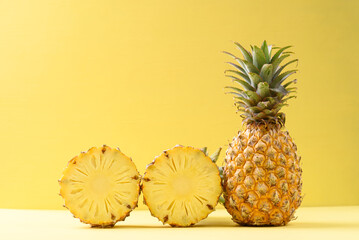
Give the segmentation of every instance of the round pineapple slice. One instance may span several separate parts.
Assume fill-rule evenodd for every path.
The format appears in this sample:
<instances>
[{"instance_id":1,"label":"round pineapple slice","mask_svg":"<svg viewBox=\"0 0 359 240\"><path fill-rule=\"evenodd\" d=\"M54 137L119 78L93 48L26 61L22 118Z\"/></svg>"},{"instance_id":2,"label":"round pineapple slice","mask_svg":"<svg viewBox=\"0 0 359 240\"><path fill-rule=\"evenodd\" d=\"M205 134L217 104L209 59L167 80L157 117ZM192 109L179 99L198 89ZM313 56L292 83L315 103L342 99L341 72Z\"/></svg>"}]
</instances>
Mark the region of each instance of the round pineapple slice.
<instances>
[{"instance_id":1,"label":"round pineapple slice","mask_svg":"<svg viewBox=\"0 0 359 240\"><path fill-rule=\"evenodd\" d=\"M190 147L177 146L172 149L165 151L150 164L148 165L143 178L142 189L145 203L153 216L158 218L162 223L166 223L172 226L189 226L194 224L207 217L214 209L222 192L221 180L217 166L203 151Z\"/></svg>"},{"instance_id":2,"label":"round pineapple slice","mask_svg":"<svg viewBox=\"0 0 359 240\"><path fill-rule=\"evenodd\" d=\"M65 207L69 209L72 214L83 222L89 224L93 227L113 227L117 221L124 220L137 205L140 188L140 176L134 164L130 158L126 156L118 149L113 149L105 145L99 148L94 147L74 158L69 162L67 167L64 171L63 176L59 181L60 185L60 194L63 198L65 202Z\"/></svg>"}]
</instances>

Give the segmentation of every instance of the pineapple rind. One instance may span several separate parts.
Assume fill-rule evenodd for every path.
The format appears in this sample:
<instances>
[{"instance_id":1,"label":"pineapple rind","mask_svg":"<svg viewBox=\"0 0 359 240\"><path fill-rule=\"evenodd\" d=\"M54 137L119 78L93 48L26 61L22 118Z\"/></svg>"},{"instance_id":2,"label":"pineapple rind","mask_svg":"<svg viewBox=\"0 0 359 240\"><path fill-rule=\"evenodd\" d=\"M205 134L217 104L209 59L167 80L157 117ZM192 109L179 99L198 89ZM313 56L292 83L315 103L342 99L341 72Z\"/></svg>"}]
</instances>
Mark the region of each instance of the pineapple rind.
<instances>
[{"instance_id":1,"label":"pineapple rind","mask_svg":"<svg viewBox=\"0 0 359 240\"><path fill-rule=\"evenodd\" d=\"M63 173L63 177L59 180L60 186L60 194L63 198L65 203L65 207L69 209L72 214L82 222L89 224L93 227L112 227L119 221L124 220L137 205L140 189L140 176L132 160L120 151L104 145L103 147L99 148L94 147L70 160Z\"/></svg>"},{"instance_id":2,"label":"pineapple rind","mask_svg":"<svg viewBox=\"0 0 359 240\"><path fill-rule=\"evenodd\" d=\"M294 216L295 210L300 206L302 199L301 193L302 187L302 170L300 164L300 158L297 153L297 148L287 131L282 131L280 125L258 125L253 124L246 125L246 129L233 139L226 153L226 164L224 168L224 190L225 206L228 212L231 214L234 221L241 225L286 225Z\"/></svg>"},{"instance_id":3,"label":"pineapple rind","mask_svg":"<svg viewBox=\"0 0 359 240\"><path fill-rule=\"evenodd\" d=\"M177 146L172 149L165 151L147 166L146 172L143 177L142 186L142 190L144 198L144 202L148 207L152 216L156 217L164 224L179 227L191 226L208 216L214 209L218 202L219 197L222 192L221 183L218 169L208 156L204 154L201 150L190 147ZM178 189L173 185L177 178L186 183L182 186L189 186L188 188L184 187Z\"/></svg>"}]
</instances>

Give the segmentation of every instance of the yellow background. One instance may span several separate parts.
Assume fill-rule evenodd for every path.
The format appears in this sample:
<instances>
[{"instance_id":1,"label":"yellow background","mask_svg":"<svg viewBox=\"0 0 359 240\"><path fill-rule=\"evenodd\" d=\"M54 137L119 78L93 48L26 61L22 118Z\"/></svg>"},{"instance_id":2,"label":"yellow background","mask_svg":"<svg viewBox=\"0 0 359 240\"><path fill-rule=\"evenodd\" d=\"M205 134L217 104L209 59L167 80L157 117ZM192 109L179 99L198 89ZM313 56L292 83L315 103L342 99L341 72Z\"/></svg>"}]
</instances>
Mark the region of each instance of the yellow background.
<instances>
[{"instance_id":1,"label":"yellow background","mask_svg":"<svg viewBox=\"0 0 359 240\"><path fill-rule=\"evenodd\" d=\"M219 146L225 146L241 127L241 119L235 111L231 97L225 94L223 89L230 81L223 76L229 59L221 51L237 52L232 41L238 41L247 47L251 44L260 44L263 39L278 46L293 45L299 62L298 98L290 101L291 106L285 109L287 116L287 127L298 146L302 156L304 173L304 206L333 205L359 205L359 157L358 58L358 1L329 1L317 0L295 1L197 1L193 0L183 1L19 1L0 1L0 144L1 148L0 183L0 208L62 209L57 180L69 159L92 146L102 145L119 146L124 153L132 157L141 174L147 164L163 150L179 144L201 147L207 145L212 152Z\"/></svg>"}]
</instances>

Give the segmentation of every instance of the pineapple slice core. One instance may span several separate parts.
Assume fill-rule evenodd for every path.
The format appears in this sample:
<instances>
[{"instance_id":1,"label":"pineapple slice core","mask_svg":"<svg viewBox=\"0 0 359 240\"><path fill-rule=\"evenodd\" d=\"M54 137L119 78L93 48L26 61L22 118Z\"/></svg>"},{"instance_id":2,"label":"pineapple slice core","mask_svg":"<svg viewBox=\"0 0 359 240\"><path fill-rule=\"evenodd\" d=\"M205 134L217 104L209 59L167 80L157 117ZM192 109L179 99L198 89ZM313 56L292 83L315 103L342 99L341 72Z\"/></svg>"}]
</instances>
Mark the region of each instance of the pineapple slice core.
<instances>
[{"instance_id":1,"label":"pineapple slice core","mask_svg":"<svg viewBox=\"0 0 359 240\"><path fill-rule=\"evenodd\" d=\"M178 174L178 176L175 175L170 181L169 184L169 190L173 192L172 194L176 196L178 198L185 198L190 195L193 194L194 188L194 183L191 175L189 174Z\"/></svg>"},{"instance_id":2,"label":"pineapple slice core","mask_svg":"<svg viewBox=\"0 0 359 240\"><path fill-rule=\"evenodd\" d=\"M185 147L179 146L165 152L154 160L154 162L148 166L145 174L142 189L144 196L145 202L154 216L164 223L167 223L173 226L187 226L192 225L207 217L209 213L213 211L218 202L218 199L221 193L221 182L217 166L201 150L190 147Z\"/></svg>"},{"instance_id":3,"label":"pineapple slice core","mask_svg":"<svg viewBox=\"0 0 359 240\"><path fill-rule=\"evenodd\" d=\"M60 195L64 198L66 207L78 218L83 222L91 224L92 226L107 227L113 226L116 222L124 219L137 204L139 193L139 185L140 179L138 171L132 161L118 150L105 146L101 148L91 148L87 153L83 153L71 160L64 172L64 175L60 181Z\"/></svg>"},{"instance_id":4,"label":"pineapple slice core","mask_svg":"<svg viewBox=\"0 0 359 240\"><path fill-rule=\"evenodd\" d=\"M100 174L98 175L93 177L89 179L89 191L93 193L101 198L104 198L109 195L109 194L112 188L113 190L113 185L111 181L106 175Z\"/></svg>"}]
</instances>

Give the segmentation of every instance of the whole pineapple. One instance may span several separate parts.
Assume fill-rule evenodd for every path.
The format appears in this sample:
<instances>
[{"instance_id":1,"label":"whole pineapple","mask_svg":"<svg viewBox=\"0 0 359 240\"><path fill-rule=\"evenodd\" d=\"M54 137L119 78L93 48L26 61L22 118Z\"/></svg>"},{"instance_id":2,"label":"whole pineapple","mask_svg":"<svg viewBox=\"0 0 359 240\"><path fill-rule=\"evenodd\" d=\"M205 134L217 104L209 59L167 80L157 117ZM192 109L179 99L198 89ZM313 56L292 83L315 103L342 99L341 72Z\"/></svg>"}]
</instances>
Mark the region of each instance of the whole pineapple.
<instances>
[{"instance_id":1,"label":"whole pineapple","mask_svg":"<svg viewBox=\"0 0 359 240\"><path fill-rule=\"evenodd\" d=\"M302 183L302 170L300 166L300 158L297 153L297 148L288 132L284 130L285 115L280 111L282 107L287 105L287 101L295 96L295 88L291 85L296 83L296 79L288 81L288 77L298 70L282 71L285 67L299 60L295 59L282 64L283 60L290 56L292 52L285 51L291 46L278 48L272 57L272 48L264 41L261 47L253 46L250 53L238 43L235 43L243 55L244 59L240 59L229 53L225 52L234 58L237 63L228 62L236 69L226 71L231 79L241 87L226 87L232 90L237 108L242 114L244 129L240 131L230 144L226 154L223 175L223 181L225 204L227 211L232 215L233 221L241 225L284 225L294 218L294 212L300 206L302 199L301 195Z\"/></svg>"}]
</instances>

